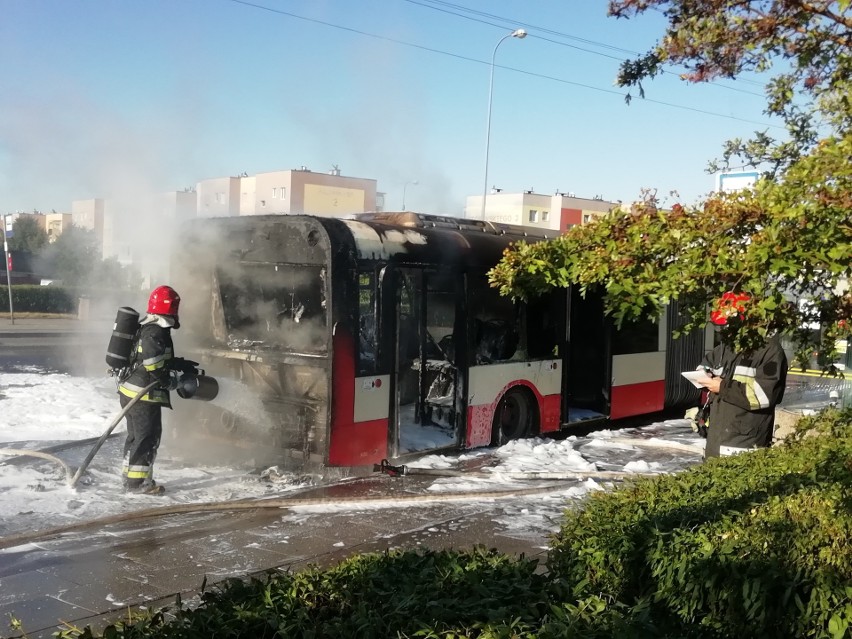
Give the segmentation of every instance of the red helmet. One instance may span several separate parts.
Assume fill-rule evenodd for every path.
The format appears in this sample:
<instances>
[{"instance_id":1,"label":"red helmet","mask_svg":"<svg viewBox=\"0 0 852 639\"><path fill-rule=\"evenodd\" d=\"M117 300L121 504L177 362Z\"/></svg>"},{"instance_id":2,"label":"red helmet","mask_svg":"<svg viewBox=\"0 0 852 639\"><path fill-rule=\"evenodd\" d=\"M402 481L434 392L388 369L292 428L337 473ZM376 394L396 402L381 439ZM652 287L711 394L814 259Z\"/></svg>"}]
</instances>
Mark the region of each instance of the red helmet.
<instances>
[{"instance_id":1,"label":"red helmet","mask_svg":"<svg viewBox=\"0 0 852 639\"><path fill-rule=\"evenodd\" d=\"M746 305L750 300L750 296L743 293L726 292L722 296L716 303L716 308L710 313L710 320L714 325L723 326L727 324L729 320L735 318L744 313Z\"/></svg>"},{"instance_id":2,"label":"red helmet","mask_svg":"<svg viewBox=\"0 0 852 639\"><path fill-rule=\"evenodd\" d=\"M147 312L150 314L165 315L178 317L180 297L174 289L168 286L159 286L153 290L149 298Z\"/></svg>"}]
</instances>

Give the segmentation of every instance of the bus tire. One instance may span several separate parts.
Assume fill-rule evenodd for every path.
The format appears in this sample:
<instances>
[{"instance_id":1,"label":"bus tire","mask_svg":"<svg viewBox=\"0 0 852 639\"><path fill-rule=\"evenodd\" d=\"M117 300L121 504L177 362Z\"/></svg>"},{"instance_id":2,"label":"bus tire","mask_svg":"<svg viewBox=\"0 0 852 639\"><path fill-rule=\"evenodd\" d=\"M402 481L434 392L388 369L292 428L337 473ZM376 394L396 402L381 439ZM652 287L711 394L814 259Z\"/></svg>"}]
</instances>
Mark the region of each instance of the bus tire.
<instances>
[{"instance_id":1,"label":"bus tire","mask_svg":"<svg viewBox=\"0 0 852 639\"><path fill-rule=\"evenodd\" d=\"M495 411L492 427L492 446L498 446L503 445L512 440L525 438L537 432L537 410L533 396L529 391L521 387L515 387L506 392L499 402Z\"/></svg>"}]
</instances>

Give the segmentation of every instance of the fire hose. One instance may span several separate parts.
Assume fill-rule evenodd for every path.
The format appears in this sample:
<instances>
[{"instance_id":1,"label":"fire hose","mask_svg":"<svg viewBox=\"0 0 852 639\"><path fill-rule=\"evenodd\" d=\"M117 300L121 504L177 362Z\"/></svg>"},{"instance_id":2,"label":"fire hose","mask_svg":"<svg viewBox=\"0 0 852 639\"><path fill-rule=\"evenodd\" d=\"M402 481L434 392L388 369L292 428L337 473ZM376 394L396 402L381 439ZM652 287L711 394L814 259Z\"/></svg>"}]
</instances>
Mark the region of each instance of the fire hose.
<instances>
[{"instance_id":1,"label":"fire hose","mask_svg":"<svg viewBox=\"0 0 852 639\"><path fill-rule=\"evenodd\" d=\"M594 479L605 481L622 481L629 478L660 475L660 473L649 472L605 471L594 470L582 471L497 471L491 472L425 468L410 467L405 465L396 466L392 465L385 459L379 464L373 464L373 470L392 477L407 476L458 477L482 479L541 480L560 481Z\"/></svg>"},{"instance_id":2,"label":"fire hose","mask_svg":"<svg viewBox=\"0 0 852 639\"><path fill-rule=\"evenodd\" d=\"M372 506L396 507L415 502L427 503L488 500L513 498L564 491L574 485L573 481L592 478L610 481L626 480L659 475L659 473L643 473L608 471L579 471L555 473L511 473L519 478L562 480L545 486L504 490L455 492L424 494L400 494L390 497L379 495L344 500L332 497L308 498L259 498L188 504L179 504L118 514L43 530L20 533L0 538L0 549L50 538L66 533L162 516L267 509L271 508L280 509L331 504L337 505L344 504L354 508ZM428 475L494 477L484 472L477 473L431 469L413 469L391 466L384 459L382 464L373 468L391 476L423 474Z\"/></svg>"},{"instance_id":3,"label":"fire hose","mask_svg":"<svg viewBox=\"0 0 852 639\"><path fill-rule=\"evenodd\" d=\"M16 456L27 456L45 459L59 464L64 471L68 485L74 487L100 448L131 407L137 402L150 390L160 382L156 381L150 384L128 402L113 420L107 429L97 441L75 474L64 461L53 455L39 451L20 449L14 449L4 448L0 449L0 454Z\"/></svg>"},{"instance_id":4,"label":"fire hose","mask_svg":"<svg viewBox=\"0 0 852 639\"><path fill-rule=\"evenodd\" d=\"M69 486L73 488L91 462L98 451L114 429L129 410L136 403L150 390L159 384L159 379L148 385L128 402L113 420L107 429L97 441L74 475L68 481Z\"/></svg>"},{"instance_id":5,"label":"fire hose","mask_svg":"<svg viewBox=\"0 0 852 639\"><path fill-rule=\"evenodd\" d=\"M52 455L43 452L23 449L0 449L0 454L18 456L32 456L55 462L61 466L65 474L68 485L73 488L79 480L103 444L128 411L134 405L150 390L161 382L155 381L144 388L126 404L113 420L107 429L97 441L79 468L75 472L62 460ZM207 376L201 371L191 366L191 373L181 376L176 390L180 397L187 399L196 397L205 401L209 401L217 396L219 387L215 379ZM196 363L187 362L191 365Z\"/></svg>"},{"instance_id":6,"label":"fire hose","mask_svg":"<svg viewBox=\"0 0 852 639\"><path fill-rule=\"evenodd\" d=\"M455 492L423 494L398 494L391 497L379 495L343 500L335 497L305 498L284 498L270 497L188 504L178 504L118 514L44 530L21 533L0 538L0 549L49 538L65 533L156 517L176 515L266 509L283 509L330 504L339 505L344 504L353 508L373 506L394 507L415 502L428 503L487 500L513 498L564 491L573 486L575 481L586 479L595 479L603 481L621 481L661 475L656 472L595 471L561 471L557 472L516 472L500 473L500 478L538 480L548 480L552 482L545 486L502 490ZM393 477L412 475L426 475L451 477L458 476L495 479L494 473L480 472L411 468L404 466L392 466L385 460L374 466L374 471ZM683 450L686 445L674 443L670 446L663 442L644 442L625 439L623 443L660 448L669 447L676 450Z\"/></svg>"},{"instance_id":7,"label":"fire hose","mask_svg":"<svg viewBox=\"0 0 852 639\"><path fill-rule=\"evenodd\" d=\"M71 469L64 461L53 455L40 451L22 449L0 448L0 455L19 456L27 456L45 459L56 463L60 465L64 472L66 477L66 481L70 481L73 475L73 471Z\"/></svg>"},{"instance_id":8,"label":"fire hose","mask_svg":"<svg viewBox=\"0 0 852 639\"><path fill-rule=\"evenodd\" d=\"M342 499L335 497L303 498L263 498L189 504L185 503L118 514L37 531L31 531L0 537L0 549L3 549L50 538L66 533L88 529L101 529L105 526L156 517L186 514L266 509L270 508L283 509L305 506L321 506L327 504L344 504L355 508L371 506L395 507L414 502L432 503L437 502L476 501L512 498L563 491L570 487L563 483L539 487L509 490L426 494L405 494L392 496L376 495L352 499Z\"/></svg>"}]
</instances>

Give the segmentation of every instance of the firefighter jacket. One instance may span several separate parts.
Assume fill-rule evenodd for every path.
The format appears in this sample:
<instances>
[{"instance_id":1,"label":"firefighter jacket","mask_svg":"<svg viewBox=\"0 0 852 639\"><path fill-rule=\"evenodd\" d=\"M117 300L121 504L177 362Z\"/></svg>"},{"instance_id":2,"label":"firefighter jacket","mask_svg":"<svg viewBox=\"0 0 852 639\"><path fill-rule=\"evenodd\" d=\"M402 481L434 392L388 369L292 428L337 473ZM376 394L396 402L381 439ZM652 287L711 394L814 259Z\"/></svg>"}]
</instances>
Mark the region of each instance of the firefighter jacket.
<instances>
[{"instance_id":1,"label":"firefighter jacket","mask_svg":"<svg viewBox=\"0 0 852 639\"><path fill-rule=\"evenodd\" d=\"M135 397L155 380L160 384L147 392L140 401L156 403L171 408L169 392L170 372L170 363L173 358L173 344L171 336L171 328L174 324L174 320L163 316L149 315L141 322L130 374L119 385L119 393L130 398Z\"/></svg>"},{"instance_id":2,"label":"firefighter jacket","mask_svg":"<svg viewBox=\"0 0 852 639\"><path fill-rule=\"evenodd\" d=\"M771 443L774 424L775 408L782 400L785 388L788 363L778 336L774 336L762 347L750 353L737 353L725 345L719 345L703 359L702 366L711 370L715 376L722 376L722 381L719 394L712 394L710 406L705 457L725 456L760 447L768 447Z\"/></svg>"}]
</instances>

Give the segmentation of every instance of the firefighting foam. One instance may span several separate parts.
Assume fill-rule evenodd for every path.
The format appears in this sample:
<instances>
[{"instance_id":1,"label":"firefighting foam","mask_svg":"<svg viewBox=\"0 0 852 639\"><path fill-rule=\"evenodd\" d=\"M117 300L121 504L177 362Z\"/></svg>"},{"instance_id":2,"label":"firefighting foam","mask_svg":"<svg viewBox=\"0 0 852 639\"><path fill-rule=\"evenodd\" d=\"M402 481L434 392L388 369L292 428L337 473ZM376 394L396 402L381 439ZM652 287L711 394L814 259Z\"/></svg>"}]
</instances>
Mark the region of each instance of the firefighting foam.
<instances>
[{"instance_id":1,"label":"firefighting foam","mask_svg":"<svg viewBox=\"0 0 852 639\"><path fill-rule=\"evenodd\" d=\"M218 394L212 400L202 402L188 401L176 398L172 401L173 410L164 415L164 449L170 454L194 463L228 463L238 467L257 468L278 461L269 445L272 422L269 414L257 392L241 382L220 377Z\"/></svg>"},{"instance_id":2,"label":"firefighting foam","mask_svg":"<svg viewBox=\"0 0 852 639\"><path fill-rule=\"evenodd\" d=\"M246 422L246 426L251 430L260 433L268 433L271 426L268 413L256 391L243 383L225 378L217 380L219 384L219 391L216 397L209 403L229 412Z\"/></svg>"}]
</instances>

